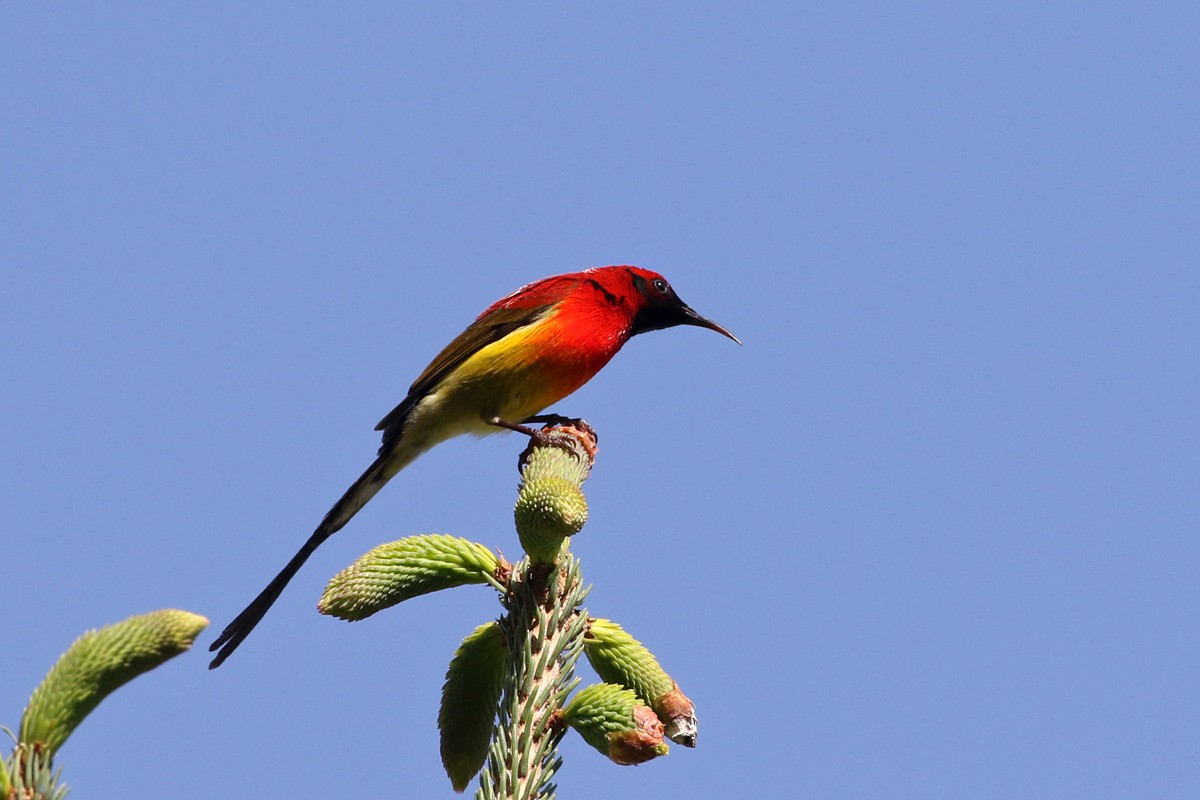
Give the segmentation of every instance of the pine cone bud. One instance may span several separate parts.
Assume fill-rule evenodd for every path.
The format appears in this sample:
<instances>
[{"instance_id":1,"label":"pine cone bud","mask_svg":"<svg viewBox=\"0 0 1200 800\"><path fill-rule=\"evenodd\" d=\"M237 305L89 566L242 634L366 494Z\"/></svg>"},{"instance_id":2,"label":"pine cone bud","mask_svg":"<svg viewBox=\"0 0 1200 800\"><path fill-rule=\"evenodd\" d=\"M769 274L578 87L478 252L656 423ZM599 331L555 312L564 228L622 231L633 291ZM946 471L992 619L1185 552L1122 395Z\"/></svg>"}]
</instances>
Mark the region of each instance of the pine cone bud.
<instances>
[{"instance_id":1,"label":"pine cone bud","mask_svg":"<svg viewBox=\"0 0 1200 800\"><path fill-rule=\"evenodd\" d=\"M429 534L409 537L378 546L362 556L330 580L318 604L321 613L347 620L359 620L412 597L461 585L485 583L501 565L496 555L483 545L458 537L441 534Z\"/></svg>"},{"instance_id":2,"label":"pine cone bud","mask_svg":"<svg viewBox=\"0 0 1200 800\"><path fill-rule=\"evenodd\" d=\"M547 475L532 480L528 479L522 484L514 511L515 523L522 546L535 563L555 563L566 538L579 532L587 521L588 511L586 500L578 485L564 478Z\"/></svg>"},{"instance_id":3,"label":"pine cone bud","mask_svg":"<svg viewBox=\"0 0 1200 800\"><path fill-rule=\"evenodd\" d=\"M578 692L563 711L563 720L581 734L586 742L618 764L627 765L639 764L668 753L669 747L663 739L663 726L654 713L630 690L612 684L600 683L586 688Z\"/></svg>"},{"instance_id":4,"label":"pine cone bud","mask_svg":"<svg viewBox=\"0 0 1200 800\"><path fill-rule=\"evenodd\" d=\"M652 653L623 629L619 624L607 619L591 619L585 639L585 651L589 661L603 681L628 688L653 709L665 726L666 735L674 742L689 747L695 747L696 723L694 706L660 665Z\"/></svg>"},{"instance_id":5,"label":"pine cone bud","mask_svg":"<svg viewBox=\"0 0 1200 800\"><path fill-rule=\"evenodd\" d=\"M33 694L22 718L19 739L22 744L37 745L44 753L54 753L86 716L107 696L125 683L187 650L208 623L207 618L185 611L166 609L132 617L125 620L81 635L59 659Z\"/></svg>"},{"instance_id":6,"label":"pine cone bud","mask_svg":"<svg viewBox=\"0 0 1200 800\"><path fill-rule=\"evenodd\" d=\"M501 694L507 650L499 623L493 621L479 627L463 640L449 666L443 690L438 722L441 738L441 755L443 764L455 790L461 792L484 765Z\"/></svg>"}]
</instances>

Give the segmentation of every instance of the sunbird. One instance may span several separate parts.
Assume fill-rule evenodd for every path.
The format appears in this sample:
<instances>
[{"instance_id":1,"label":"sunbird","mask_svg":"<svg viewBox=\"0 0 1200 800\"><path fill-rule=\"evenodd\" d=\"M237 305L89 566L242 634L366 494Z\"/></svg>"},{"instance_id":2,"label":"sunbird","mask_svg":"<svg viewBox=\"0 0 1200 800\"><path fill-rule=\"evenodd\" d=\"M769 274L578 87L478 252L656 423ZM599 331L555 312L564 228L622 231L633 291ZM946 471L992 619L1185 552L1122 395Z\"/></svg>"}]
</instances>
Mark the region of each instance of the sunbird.
<instances>
[{"instance_id":1,"label":"sunbird","mask_svg":"<svg viewBox=\"0 0 1200 800\"><path fill-rule=\"evenodd\" d=\"M375 426L383 435L377 458L330 509L310 537L265 589L229 624L209 648L217 653L208 668L220 666L252 631L312 553L332 535L341 529L392 477L438 443L463 434L481 435L506 430L535 434L523 424L549 420L557 415L538 416L543 410L574 392L596 375L633 335L680 325L691 325L713 330L741 344L736 336L686 305L659 273L633 266L606 266L550 277L528 284L490 306L435 357L411 386L405 398Z\"/></svg>"}]
</instances>

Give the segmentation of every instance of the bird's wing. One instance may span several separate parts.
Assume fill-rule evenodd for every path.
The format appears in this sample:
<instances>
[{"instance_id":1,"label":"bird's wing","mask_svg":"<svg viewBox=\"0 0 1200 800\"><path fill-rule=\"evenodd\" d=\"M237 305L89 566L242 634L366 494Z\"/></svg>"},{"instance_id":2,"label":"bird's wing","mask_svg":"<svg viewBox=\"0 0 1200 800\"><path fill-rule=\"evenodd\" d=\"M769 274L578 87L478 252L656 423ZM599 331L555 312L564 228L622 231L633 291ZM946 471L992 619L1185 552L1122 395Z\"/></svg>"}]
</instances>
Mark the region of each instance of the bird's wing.
<instances>
[{"instance_id":1,"label":"bird's wing","mask_svg":"<svg viewBox=\"0 0 1200 800\"><path fill-rule=\"evenodd\" d=\"M398 436L411 409L449 374L476 352L517 330L537 322L554 307L555 302L546 302L535 305L507 306L498 304L487 310L471 325L446 346L414 381L406 398L378 423L374 430L383 431L384 448Z\"/></svg>"}]
</instances>

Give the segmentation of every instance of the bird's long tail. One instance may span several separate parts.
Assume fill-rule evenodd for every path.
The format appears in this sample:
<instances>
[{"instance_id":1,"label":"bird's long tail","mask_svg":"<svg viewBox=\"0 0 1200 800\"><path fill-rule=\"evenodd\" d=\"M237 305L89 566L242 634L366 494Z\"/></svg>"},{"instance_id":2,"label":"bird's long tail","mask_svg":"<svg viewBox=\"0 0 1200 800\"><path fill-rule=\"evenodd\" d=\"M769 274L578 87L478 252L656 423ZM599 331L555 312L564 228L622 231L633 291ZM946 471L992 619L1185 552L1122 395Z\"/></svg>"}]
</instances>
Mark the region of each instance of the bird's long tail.
<instances>
[{"instance_id":1,"label":"bird's long tail","mask_svg":"<svg viewBox=\"0 0 1200 800\"><path fill-rule=\"evenodd\" d=\"M209 669L214 669L222 664L251 632L278 598L286 586L316 549L325 541L344 526L411 458L398 460L394 451L379 455L373 463L350 487L326 515L311 536L277 575L262 591L224 630L210 647L210 651L220 650L210 663Z\"/></svg>"}]
</instances>

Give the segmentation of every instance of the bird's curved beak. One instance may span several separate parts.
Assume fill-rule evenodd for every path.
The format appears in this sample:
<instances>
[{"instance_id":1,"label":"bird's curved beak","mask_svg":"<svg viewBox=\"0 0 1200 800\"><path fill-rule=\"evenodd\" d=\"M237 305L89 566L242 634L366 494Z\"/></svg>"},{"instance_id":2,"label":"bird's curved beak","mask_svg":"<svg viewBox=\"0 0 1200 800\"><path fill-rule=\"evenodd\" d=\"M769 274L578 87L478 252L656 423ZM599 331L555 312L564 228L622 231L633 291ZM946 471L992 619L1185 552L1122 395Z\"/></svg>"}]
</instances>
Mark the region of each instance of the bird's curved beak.
<instances>
[{"instance_id":1,"label":"bird's curved beak","mask_svg":"<svg viewBox=\"0 0 1200 800\"><path fill-rule=\"evenodd\" d=\"M741 346L742 342L733 334L722 326L700 315L684 303L682 308L683 316L681 322L684 324L705 328L721 334L729 338Z\"/></svg>"}]
</instances>

